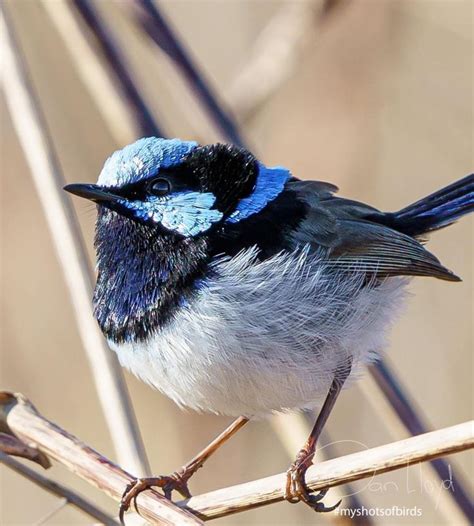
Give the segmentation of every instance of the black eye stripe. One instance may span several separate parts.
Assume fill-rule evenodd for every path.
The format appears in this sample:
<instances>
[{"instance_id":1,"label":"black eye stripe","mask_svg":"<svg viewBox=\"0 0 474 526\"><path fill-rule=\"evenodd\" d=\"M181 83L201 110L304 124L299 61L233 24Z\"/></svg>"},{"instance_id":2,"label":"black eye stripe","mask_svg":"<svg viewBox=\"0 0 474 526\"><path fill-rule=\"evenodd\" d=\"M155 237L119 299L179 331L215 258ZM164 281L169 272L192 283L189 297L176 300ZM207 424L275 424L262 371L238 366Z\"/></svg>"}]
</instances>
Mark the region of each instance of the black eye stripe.
<instances>
[{"instance_id":1,"label":"black eye stripe","mask_svg":"<svg viewBox=\"0 0 474 526\"><path fill-rule=\"evenodd\" d=\"M146 200L148 196L155 195L151 189L151 185L158 180L164 180L168 182L170 186L168 193L172 192L195 191L201 191L201 186L190 169L184 165L167 168L163 168L156 174L150 177L144 178L138 181L118 187L109 187L113 192L127 199L134 200Z\"/></svg>"}]
</instances>

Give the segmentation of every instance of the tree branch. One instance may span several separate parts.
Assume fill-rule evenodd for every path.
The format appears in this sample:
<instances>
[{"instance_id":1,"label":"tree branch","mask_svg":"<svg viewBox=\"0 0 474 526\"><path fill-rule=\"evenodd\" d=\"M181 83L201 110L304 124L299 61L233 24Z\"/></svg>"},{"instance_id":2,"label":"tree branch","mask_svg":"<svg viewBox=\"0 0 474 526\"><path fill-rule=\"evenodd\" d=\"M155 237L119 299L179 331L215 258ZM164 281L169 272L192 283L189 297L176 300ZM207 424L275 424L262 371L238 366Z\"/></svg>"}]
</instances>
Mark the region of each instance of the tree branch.
<instances>
[{"instance_id":1,"label":"tree branch","mask_svg":"<svg viewBox=\"0 0 474 526\"><path fill-rule=\"evenodd\" d=\"M27 478L40 487L56 496L66 499L67 503L73 506L99 521L106 526L114 526L119 524L115 520L83 497L66 487L46 477L27 466L11 458L4 453L0 453L0 462L4 464L19 474Z\"/></svg>"},{"instance_id":2,"label":"tree branch","mask_svg":"<svg viewBox=\"0 0 474 526\"><path fill-rule=\"evenodd\" d=\"M314 491L370 477L409 466L423 461L427 461L441 456L458 452L474 447L474 420L457 425L334 459L310 467L306 474L307 485ZM193 497L176 504L208 520L251 509L283 500L283 493L287 474L282 473L273 476L239 485L221 489Z\"/></svg>"},{"instance_id":3,"label":"tree branch","mask_svg":"<svg viewBox=\"0 0 474 526\"><path fill-rule=\"evenodd\" d=\"M25 458L40 465L45 469L49 468L51 464L47 456L33 447L27 445L14 436L6 433L0 432L0 452L3 452L5 455L0 455L0 459L4 459L6 455L14 456Z\"/></svg>"},{"instance_id":4,"label":"tree branch","mask_svg":"<svg viewBox=\"0 0 474 526\"><path fill-rule=\"evenodd\" d=\"M69 469L119 502L126 485L135 478L56 425L41 416L27 399L21 395L4 392L0 394L0 429L10 432L26 443L62 463ZM316 490L370 477L449 454L469 449L474 447L474 421L461 424L331 460L311 467L307 472L306 481L311 489ZM140 514L154 524L202 525L201 520L209 520L283 500L283 490L285 483L285 473L200 495L174 504L154 491L142 492L137 499L137 507Z\"/></svg>"},{"instance_id":5,"label":"tree branch","mask_svg":"<svg viewBox=\"0 0 474 526\"><path fill-rule=\"evenodd\" d=\"M41 416L30 402L23 395L6 392L0 392L0 428L11 433L27 444L35 447L45 454L63 464L70 470L114 499L119 502L126 486L136 478L125 471L66 431ZM140 494L137 499L137 507L140 514L151 523L169 526L173 525L194 526L203 525L202 521L185 510L179 508L159 494L151 490Z\"/></svg>"}]
</instances>

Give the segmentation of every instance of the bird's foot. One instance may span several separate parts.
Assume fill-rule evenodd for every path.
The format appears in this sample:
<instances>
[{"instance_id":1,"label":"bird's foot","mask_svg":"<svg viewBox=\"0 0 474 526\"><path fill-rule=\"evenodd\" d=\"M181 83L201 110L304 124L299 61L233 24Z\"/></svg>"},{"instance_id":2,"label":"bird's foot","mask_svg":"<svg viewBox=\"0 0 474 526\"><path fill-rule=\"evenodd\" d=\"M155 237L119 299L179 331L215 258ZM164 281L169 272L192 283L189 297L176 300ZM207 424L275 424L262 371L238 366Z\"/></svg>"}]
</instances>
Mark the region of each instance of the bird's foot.
<instances>
[{"instance_id":1,"label":"bird's foot","mask_svg":"<svg viewBox=\"0 0 474 526\"><path fill-rule=\"evenodd\" d=\"M302 450L295 461L290 467L287 472L287 478L285 492L285 499L291 503L297 503L301 501L305 503L317 512L330 512L334 510L340 505L341 501L332 506L326 506L322 501L328 490L324 489L316 494L311 494L311 490L307 487L305 480L305 474L308 468L312 463L312 455Z\"/></svg>"},{"instance_id":2,"label":"bird's foot","mask_svg":"<svg viewBox=\"0 0 474 526\"><path fill-rule=\"evenodd\" d=\"M191 475L184 469L167 476L163 476L144 478L137 478L128 484L122 496L119 513L120 523L124 525L124 514L129 509L132 502L137 512L136 499L139 494L144 491L151 488L161 488L165 497L171 501L172 492L176 491L181 494L184 498L190 498L191 494L188 487L187 482Z\"/></svg>"}]
</instances>

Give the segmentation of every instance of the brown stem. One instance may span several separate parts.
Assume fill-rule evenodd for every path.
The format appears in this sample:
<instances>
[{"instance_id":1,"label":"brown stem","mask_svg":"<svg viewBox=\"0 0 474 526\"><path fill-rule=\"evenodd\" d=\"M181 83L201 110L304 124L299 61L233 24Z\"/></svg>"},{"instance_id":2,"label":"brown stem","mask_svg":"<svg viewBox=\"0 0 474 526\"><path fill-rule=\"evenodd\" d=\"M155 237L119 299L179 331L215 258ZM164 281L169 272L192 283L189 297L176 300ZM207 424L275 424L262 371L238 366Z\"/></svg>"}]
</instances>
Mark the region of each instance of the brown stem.
<instances>
[{"instance_id":1,"label":"brown stem","mask_svg":"<svg viewBox=\"0 0 474 526\"><path fill-rule=\"evenodd\" d=\"M32 444L39 450L51 458L60 462L70 470L114 499L119 502L125 489L135 478L66 431L41 416L33 406L23 395L6 392L0 392L0 428L9 432L28 444ZM147 491L140 494L137 499L138 512L146 519L155 524L171 526L176 524L197 526L203 524L201 520L185 510L179 508L159 494L152 491Z\"/></svg>"},{"instance_id":2,"label":"brown stem","mask_svg":"<svg viewBox=\"0 0 474 526\"><path fill-rule=\"evenodd\" d=\"M19 474L27 478L32 482L50 493L67 500L67 503L79 509L91 517L96 519L106 526L114 526L119 524L111 517L98 508L92 503L72 490L46 477L34 470L0 452L0 462L7 466Z\"/></svg>"}]
</instances>

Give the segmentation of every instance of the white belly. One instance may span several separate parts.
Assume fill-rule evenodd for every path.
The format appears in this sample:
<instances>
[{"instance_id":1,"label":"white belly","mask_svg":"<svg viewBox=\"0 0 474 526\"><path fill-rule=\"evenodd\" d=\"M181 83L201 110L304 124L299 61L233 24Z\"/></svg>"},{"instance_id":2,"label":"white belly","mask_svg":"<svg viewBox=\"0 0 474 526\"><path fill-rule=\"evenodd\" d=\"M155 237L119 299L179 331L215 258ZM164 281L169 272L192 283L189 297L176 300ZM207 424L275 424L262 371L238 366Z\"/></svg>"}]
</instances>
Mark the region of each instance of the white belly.
<instances>
[{"instance_id":1,"label":"white belly","mask_svg":"<svg viewBox=\"0 0 474 526\"><path fill-rule=\"evenodd\" d=\"M334 370L350 356L353 360L352 378L361 372L364 365L374 360L385 345L385 333L402 303L407 278L390 278L376 288L362 287L362 276L342 276L329 278L321 262L305 253L279 255L262 262L255 262L255 252L248 251L230 260L223 260L216 265L216 276L206 283L190 305L183 308L165 328L145 342L116 344L109 342L124 367L171 398L179 405L202 411L234 416L241 415L259 417L274 411L309 408L320 405L327 393L334 376Z\"/></svg>"}]
</instances>

